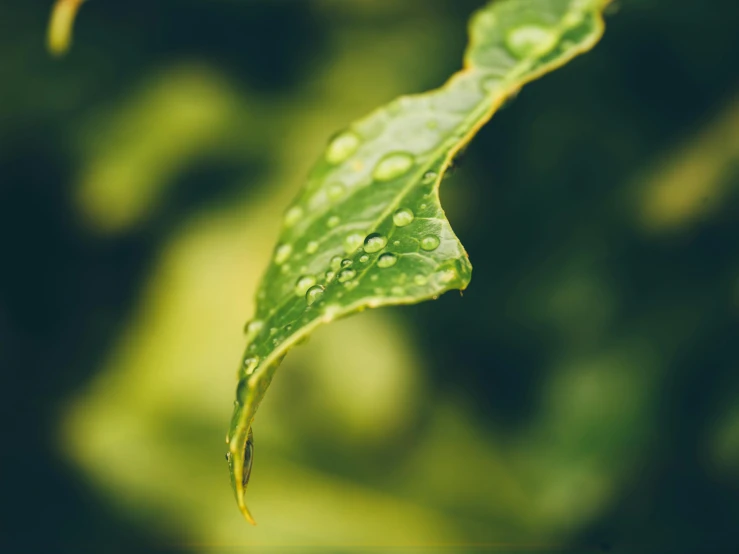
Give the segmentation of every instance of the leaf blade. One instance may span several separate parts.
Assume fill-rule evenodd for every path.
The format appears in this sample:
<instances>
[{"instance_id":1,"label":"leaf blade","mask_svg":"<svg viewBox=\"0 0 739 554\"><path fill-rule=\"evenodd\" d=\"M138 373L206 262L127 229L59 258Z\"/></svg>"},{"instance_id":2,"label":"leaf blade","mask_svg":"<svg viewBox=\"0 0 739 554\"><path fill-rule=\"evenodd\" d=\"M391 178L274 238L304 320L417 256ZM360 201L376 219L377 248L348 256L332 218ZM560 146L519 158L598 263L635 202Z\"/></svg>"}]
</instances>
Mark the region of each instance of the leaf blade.
<instances>
[{"instance_id":1,"label":"leaf blade","mask_svg":"<svg viewBox=\"0 0 739 554\"><path fill-rule=\"evenodd\" d=\"M357 121L331 140L324 154L311 171L306 186L284 216L284 226L271 263L258 290L256 318L247 328L247 347L240 373L234 412L227 440L232 484L242 513L254 523L244 501L244 448L254 415L281 359L293 345L307 337L317 326L368 308L421 302L469 285L472 269L468 256L444 214L439 199L439 182L452 160L506 100L522 86L592 48L603 32L602 12L609 0L507 0L484 7L470 21L470 40L462 70L433 92L403 97Z\"/></svg>"}]
</instances>

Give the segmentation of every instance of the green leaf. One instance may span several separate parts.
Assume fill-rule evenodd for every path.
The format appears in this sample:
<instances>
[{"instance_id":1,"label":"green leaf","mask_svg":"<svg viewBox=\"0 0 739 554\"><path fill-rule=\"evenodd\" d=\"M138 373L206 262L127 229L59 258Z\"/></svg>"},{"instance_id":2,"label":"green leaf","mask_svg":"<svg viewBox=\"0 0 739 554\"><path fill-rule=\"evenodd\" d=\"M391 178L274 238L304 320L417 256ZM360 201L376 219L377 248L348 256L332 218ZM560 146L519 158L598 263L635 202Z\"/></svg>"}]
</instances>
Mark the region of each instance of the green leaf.
<instances>
[{"instance_id":1,"label":"green leaf","mask_svg":"<svg viewBox=\"0 0 739 554\"><path fill-rule=\"evenodd\" d=\"M403 97L379 109L335 136L309 175L307 184L285 214L283 230L257 295L256 317L246 328L248 344L239 375L235 407L227 442L231 480L241 512L254 523L244 501L245 483L251 468L251 456L244 456L253 418L279 363L290 348L308 336L318 326L367 308L420 302L468 285L472 268L465 251L446 218L439 202L438 190L441 178L456 153L464 147L500 106L524 84L560 66L597 43L603 31L602 11L609 0L510 0L491 3L472 18L464 68L439 89L423 94Z\"/></svg>"}]
</instances>

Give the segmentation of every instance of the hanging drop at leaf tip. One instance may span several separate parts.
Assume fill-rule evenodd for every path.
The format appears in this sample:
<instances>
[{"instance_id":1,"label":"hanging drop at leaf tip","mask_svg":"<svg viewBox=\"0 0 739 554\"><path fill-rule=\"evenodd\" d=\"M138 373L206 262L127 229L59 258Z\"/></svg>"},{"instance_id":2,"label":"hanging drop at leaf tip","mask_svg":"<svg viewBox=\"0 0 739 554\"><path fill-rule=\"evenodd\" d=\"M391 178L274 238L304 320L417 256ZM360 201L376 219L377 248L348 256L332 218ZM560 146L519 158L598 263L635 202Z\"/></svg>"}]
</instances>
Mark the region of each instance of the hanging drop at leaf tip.
<instances>
[{"instance_id":1,"label":"hanging drop at leaf tip","mask_svg":"<svg viewBox=\"0 0 739 554\"><path fill-rule=\"evenodd\" d=\"M71 44L74 21L80 7L86 0L57 0L53 8L49 23L47 38L47 46L50 53L56 57L60 57L67 53Z\"/></svg>"}]
</instances>

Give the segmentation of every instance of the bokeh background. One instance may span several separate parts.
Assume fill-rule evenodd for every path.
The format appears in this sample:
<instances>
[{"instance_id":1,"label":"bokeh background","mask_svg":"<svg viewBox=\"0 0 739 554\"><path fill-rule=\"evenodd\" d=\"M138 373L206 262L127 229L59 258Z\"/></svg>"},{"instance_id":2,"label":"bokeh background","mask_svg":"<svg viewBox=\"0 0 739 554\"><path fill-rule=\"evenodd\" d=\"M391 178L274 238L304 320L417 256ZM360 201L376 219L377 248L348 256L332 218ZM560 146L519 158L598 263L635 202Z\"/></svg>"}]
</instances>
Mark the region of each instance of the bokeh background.
<instances>
[{"instance_id":1,"label":"bokeh background","mask_svg":"<svg viewBox=\"0 0 739 554\"><path fill-rule=\"evenodd\" d=\"M248 500L259 526L248 526L235 507L223 457L237 370L257 283L275 241L283 211L333 132L397 95L435 88L460 66L469 14L484 0L92 0L82 7L71 54L58 61L43 49L50 2L4 0L0 2L0 400L3 421L0 543L4 552L208 553L231 552L729 552L739 545L739 8L736 1L622 0L611 10L604 39L593 52L525 88L480 134L442 190L442 202L475 267L469 290L410 308L371 311L327 326L286 358L255 421L256 456Z\"/></svg>"}]
</instances>

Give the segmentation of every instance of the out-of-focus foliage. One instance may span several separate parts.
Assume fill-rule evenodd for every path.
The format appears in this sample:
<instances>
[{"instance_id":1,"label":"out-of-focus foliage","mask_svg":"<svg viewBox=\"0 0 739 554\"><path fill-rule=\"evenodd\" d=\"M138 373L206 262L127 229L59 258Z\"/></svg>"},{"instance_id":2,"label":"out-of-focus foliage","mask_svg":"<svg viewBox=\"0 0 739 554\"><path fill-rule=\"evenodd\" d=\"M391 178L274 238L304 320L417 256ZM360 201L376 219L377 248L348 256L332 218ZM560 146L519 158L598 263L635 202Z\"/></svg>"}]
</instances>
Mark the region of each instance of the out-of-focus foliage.
<instances>
[{"instance_id":1,"label":"out-of-focus foliage","mask_svg":"<svg viewBox=\"0 0 739 554\"><path fill-rule=\"evenodd\" d=\"M49 5L40 1L0 3L0 230L4 253L0 284L0 408L6 427L3 454L3 551L103 552L274 552L292 544L318 552L362 552L380 544L407 551L551 551L556 546L625 552L731 551L737 543L739 507L739 353L739 230L736 138L739 83L728 67L739 55L739 14L733 0L705 4L662 0L622 1L599 48L522 92L479 136L441 192L448 218L475 263L475 278L463 297L448 294L433 304L383 310L333 324L288 356L259 412L252 498L259 506L260 526L249 527L233 507L222 446L238 359L245 342L238 330L252 310L251 296L277 237L285 207L333 131L404 92L433 89L455 70L465 42L464 22L482 2L474 0L159 1L86 2L71 51L62 61L50 58L43 44Z\"/></svg>"},{"instance_id":2,"label":"out-of-focus foliage","mask_svg":"<svg viewBox=\"0 0 739 554\"><path fill-rule=\"evenodd\" d=\"M439 202L439 186L454 158L507 99L528 82L559 67L593 46L603 32L602 12L608 3L604 0L509 0L489 4L471 19L464 69L453 75L441 88L418 95L401 97L356 122L332 138L323 156L314 166L302 191L285 213L278 244L260 284L254 318L246 325L247 345L239 375L232 419L227 439L229 471L238 506L248 521L255 523L245 503L245 488L251 473L251 456L246 456L252 421L280 362L294 345L306 339L316 327L369 308L413 303L433 299L450 290L464 290L472 274L468 256L449 223Z\"/></svg>"},{"instance_id":3,"label":"out-of-focus foliage","mask_svg":"<svg viewBox=\"0 0 739 554\"><path fill-rule=\"evenodd\" d=\"M72 41L72 30L75 18L80 7L85 0L57 0L53 8L49 24L47 41L50 52L55 55L60 55L66 53Z\"/></svg>"}]
</instances>

